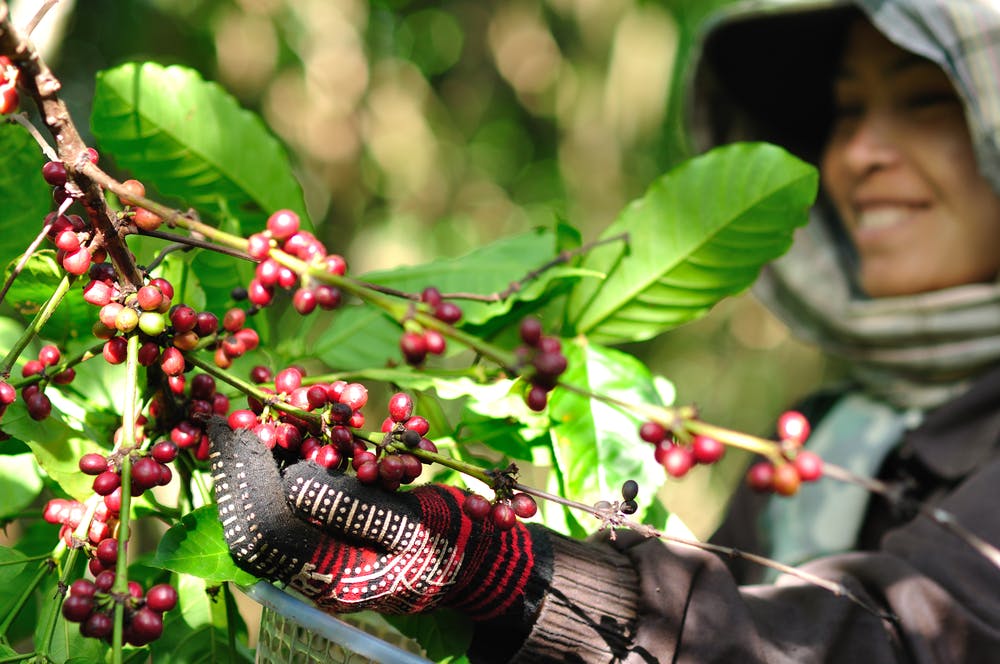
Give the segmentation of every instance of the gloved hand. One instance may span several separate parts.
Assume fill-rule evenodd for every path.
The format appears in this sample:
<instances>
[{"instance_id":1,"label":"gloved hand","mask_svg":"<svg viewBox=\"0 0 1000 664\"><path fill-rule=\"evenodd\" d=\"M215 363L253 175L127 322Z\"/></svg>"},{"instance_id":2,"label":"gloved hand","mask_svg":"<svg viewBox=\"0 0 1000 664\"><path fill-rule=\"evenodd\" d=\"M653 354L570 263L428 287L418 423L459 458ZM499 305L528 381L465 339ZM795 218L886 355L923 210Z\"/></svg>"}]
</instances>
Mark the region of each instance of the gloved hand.
<instances>
[{"instance_id":1,"label":"gloved hand","mask_svg":"<svg viewBox=\"0 0 1000 664\"><path fill-rule=\"evenodd\" d=\"M229 549L238 566L256 576L288 583L325 609L337 613L369 609L384 613L413 613L444 606L458 608L475 620L492 619L523 601L536 561L532 532L520 522L507 531L496 528L489 519L474 521L461 510L466 493L455 488L428 484L409 491L389 492L308 461L297 462L279 471L273 455L250 430L231 430L222 418L213 417L208 423L216 501Z\"/></svg>"}]
</instances>

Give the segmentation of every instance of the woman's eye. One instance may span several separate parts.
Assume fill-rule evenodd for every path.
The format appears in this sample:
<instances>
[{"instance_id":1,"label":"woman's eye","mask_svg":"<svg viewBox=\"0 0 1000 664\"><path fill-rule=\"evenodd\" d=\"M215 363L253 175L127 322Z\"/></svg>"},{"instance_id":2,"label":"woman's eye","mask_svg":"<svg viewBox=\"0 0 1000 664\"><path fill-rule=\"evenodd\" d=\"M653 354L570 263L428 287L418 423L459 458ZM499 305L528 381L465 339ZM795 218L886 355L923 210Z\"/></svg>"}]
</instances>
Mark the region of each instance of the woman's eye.
<instances>
[{"instance_id":1,"label":"woman's eye","mask_svg":"<svg viewBox=\"0 0 1000 664\"><path fill-rule=\"evenodd\" d=\"M940 93L929 93L913 95L904 100L904 107L917 110L936 107L944 105L949 105L958 103L958 98L952 93L946 92Z\"/></svg>"}]
</instances>

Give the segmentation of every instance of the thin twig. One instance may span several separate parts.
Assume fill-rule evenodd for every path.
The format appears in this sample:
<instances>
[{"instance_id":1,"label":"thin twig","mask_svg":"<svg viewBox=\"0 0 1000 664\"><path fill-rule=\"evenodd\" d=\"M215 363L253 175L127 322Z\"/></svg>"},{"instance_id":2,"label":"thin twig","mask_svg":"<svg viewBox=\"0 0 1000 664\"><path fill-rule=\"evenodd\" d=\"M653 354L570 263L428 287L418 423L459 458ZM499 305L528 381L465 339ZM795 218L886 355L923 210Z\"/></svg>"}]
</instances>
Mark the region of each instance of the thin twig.
<instances>
[{"instance_id":1,"label":"thin twig","mask_svg":"<svg viewBox=\"0 0 1000 664\"><path fill-rule=\"evenodd\" d=\"M865 601L853 593L841 584L802 570L759 555L746 552L733 548L669 535L651 526L630 520L619 513L609 514L609 510L602 509L517 483L515 489L588 513L606 523L627 527L641 534L692 547L733 558L741 558L795 577L824 589L834 594L845 598L882 619L895 621L897 617Z\"/></svg>"},{"instance_id":2,"label":"thin twig","mask_svg":"<svg viewBox=\"0 0 1000 664\"><path fill-rule=\"evenodd\" d=\"M40 232L28 247L6 280L0 292L0 303L2 303L7 293L15 280L24 268L30 258L38 247L44 240L49 231L54 224L54 220L45 224L42 228Z\"/></svg>"},{"instance_id":3,"label":"thin twig","mask_svg":"<svg viewBox=\"0 0 1000 664\"><path fill-rule=\"evenodd\" d=\"M161 253L177 250L188 250L192 248L200 248L213 251L233 257L252 262L260 262L244 252L197 238L156 230L146 230L138 229L137 234L170 241L180 247L164 248ZM157 256L158 261L162 261L165 256ZM147 271L153 269L152 264L147 267Z\"/></svg>"},{"instance_id":4,"label":"thin twig","mask_svg":"<svg viewBox=\"0 0 1000 664\"><path fill-rule=\"evenodd\" d=\"M523 289L525 285L536 279L549 269L566 262L577 256L582 255L601 245L622 241L628 242L628 232L588 243L573 250L565 250L544 264L528 272L521 279L511 282L505 290L487 294L467 292L456 292L442 293L441 298L449 300L464 300L490 303L501 302ZM419 301L420 295L377 284L364 282L363 285L375 291L398 298Z\"/></svg>"},{"instance_id":5,"label":"thin twig","mask_svg":"<svg viewBox=\"0 0 1000 664\"><path fill-rule=\"evenodd\" d=\"M955 516L946 510L914 502L913 505L919 513L962 540L1000 569L1000 549L971 532L958 522ZM906 501L886 483L877 479L858 476L844 468L833 464L824 463L823 472L826 477L853 484L882 497L894 505L908 505Z\"/></svg>"},{"instance_id":6,"label":"thin twig","mask_svg":"<svg viewBox=\"0 0 1000 664\"><path fill-rule=\"evenodd\" d=\"M57 161L58 157L57 153L45 139L35 126L28 120L25 113L17 113L10 116L9 121L15 122L25 128L35 140L46 157L51 161Z\"/></svg>"},{"instance_id":7,"label":"thin twig","mask_svg":"<svg viewBox=\"0 0 1000 664\"><path fill-rule=\"evenodd\" d=\"M33 17L24 28L24 34L29 37L34 30L51 8L57 4L59 0L47 0L39 9Z\"/></svg>"}]
</instances>

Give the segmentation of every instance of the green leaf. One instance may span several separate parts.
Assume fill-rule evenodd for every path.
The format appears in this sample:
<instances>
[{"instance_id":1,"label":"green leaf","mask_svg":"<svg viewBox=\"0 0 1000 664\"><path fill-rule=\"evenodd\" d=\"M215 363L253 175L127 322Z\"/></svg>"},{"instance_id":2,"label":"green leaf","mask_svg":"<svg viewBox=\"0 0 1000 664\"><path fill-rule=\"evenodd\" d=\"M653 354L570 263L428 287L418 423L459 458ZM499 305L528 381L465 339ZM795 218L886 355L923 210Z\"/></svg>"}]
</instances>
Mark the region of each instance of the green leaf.
<instances>
[{"instance_id":1,"label":"green leaf","mask_svg":"<svg viewBox=\"0 0 1000 664\"><path fill-rule=\"evenodd\" d=\"M83 501L92 495L93 478L82 474L79 469L79 459L85 454L92 452L108 452L62 421L56 411L49 417L41 421L31 419L23 404L23 400L19 398L9 408L3 419L3 428L6 433L28 444L39 466L73 498Z\"/></svg>"},{"instance_id":2,"label":"green leaf","mask_svg":"<svg viewBox=\"0 0 1000 664\"><path fill-rule=\"evenodd\" d=\"M238 613L229 616L224 596L228 589L207 585L204 579L181 574L176 584L179 595L179 607L165 614L163 636L151 644L152 661L162 664L193 664L219 662L253 662L253 657L246 645L248 629ZM236 651L229 647L227 626L230 622L236 636Z\"/></svg>"},{"instance_id":3,"label":"green leaf","mask_svg":"<svg viewBox=\"0 0 1000 664\"><path fill-rule=\"evenodd\" d=\"M48 301L56 287L65 275L61 267L57 262L55 252L50 249L42 249L33 253L12 285L5 298L20 314L31 318ZM68 339L78 336L82 330L88 335L94 321L94 308L83 300L80 293L81 281L77 280L63 299L40 333L45 337L64 345ZM13 261L6 266L4 281L8 278L16 264Z\"/></svg>"},{"instance_id":4,"label":"green leaf","mask_svg":"<svg viewBox=\"0 0 1000 664\"><path fill-rule=\"evenodd\" d=\"M33 454L17 454L3 457L0 467L0 484L4 491L4 499L0 506L0 520L17 516L19 512L31 504L41 491L43 483Z\"/></svg>"},{"instance_id":5,"label":"green leaf","mask_svg":"<svg viewBox=\"0 0 1000 664\"><path fill-rule=\"evenodd\" d=\"M230 581L242 585L253 584L258 579L237 567L230 556L215 505L207 505L184 515L179 523L170 528L162 537L151 565L194 576L215 583Z\"/></svg>"},{"instance_id":6,"label":"green leaf","mask_svg":"<svg viewBox=\"0 0 1000 664\"><path fill-rule=\"evenodd\" d=\"M334 312L316 312L314 322L315 328L306 332L316 341L309 347L289 348L292 357L301 356L308 353L313 354L335 370L350 371L385 365L388 358L401 359L399 344L401 329L399 325L374 308L366 306L344 306ZM298 338L298 344L305 340Z\"/></svg>"},{"instance_id":7,"label":"green leaf","mask_svg":"<svg viewBox=\"0 0 1000 664\"><path fill-rule=\"evenodd\" d=\"M25 556L16 550L6 547L0 546L0 616L7 616L17 601L27 590L33 576L30 566L42 564L37 561L33 563L25 560Z\"/></svg>"},{"instance_id":8,"label":"green leaf","mask_svg":"<svg viewBox=\"0 0 1000 664\"><path fill-rule=\"evenodd\" d=\"M790 245L794 229L805 223L818 186L817 170L777 147L766 144L736 144L720 148L689 161L656 181L642 198L629 205L601 237L629 233L628 247L617 244L597 247L586 256L581 267L607 275L603 280L581 279L568 297L567 318L575 332L607 345L644 340L703 315L720 300L747 288L756 278L762 265L784 253Z\"/></svg>"},{"instance_id":9,"label":"green leaf","mask_svg":"<svg viewBox=\"0 0 1000 664\"><path fill-rule=\"evenodd\" d=\"M406 615L386 615L385 620L405 635L414 639L425 649L427 658L435 662L449 662L456 664L466 660L463 655L468 650L472 634L472 624L468 617L456 611L442 610L428 614Z\"/></svg>"},{"instance_id":10,"label":"green leaf","mask_svg":"<svg viewBox=\"0 0 1000 664\"><path fill-rule=\"evenodd\" d=\"M287 153L256 115L240 107L235 99L215 83L204 81L196 71L180 66L164 67L154 63L129 63L98 73L90 125L102 148L113 153L119 165L130 170L139 179L152 184L164 195L176 197L216 220L226 216L226 211L241 218L244 233L260 230L268 214L282 207L296 211L308 226L301 187L293 175Z\"/></svg>"},{"instance_id":11,"label":"green leaf","mask_svg":"<svg viewBox=\"0 0 1000 664\"><path fill-rule=\"evenodd\" d=\"M557 387L550 396L549 412L553 421L552 436L555 463L562 473L566 496L588 504L601 500L613 500L619 496L622 482L633 478L651 496L664 480L663 470L652 459L652 450L638 438L641 419L619 407ZM663 405L652 376L647 368L635 358L619 351L598 346L580 338L563 344L563 351L568 361L568 368L560 380L595 395L602 395L624 403Z\"/></svg>"},{"instance_id":12,"label":"green leaf","mask_svg":"<svg viewBox=\"0 0 1000 664\"><path fill-rule=\"evenodd\" d=\"M0 238L0 265L4 265L23 254L42 228L44 218L52 207L51 189L43 179L40 170L44 161L38 145L24 128L16 124L4 122L0 124L0 153L3 157L3 167L0 171L0 198L3 202L3 212L0 221L4 231Z\"/></svg>"}]
</instances>

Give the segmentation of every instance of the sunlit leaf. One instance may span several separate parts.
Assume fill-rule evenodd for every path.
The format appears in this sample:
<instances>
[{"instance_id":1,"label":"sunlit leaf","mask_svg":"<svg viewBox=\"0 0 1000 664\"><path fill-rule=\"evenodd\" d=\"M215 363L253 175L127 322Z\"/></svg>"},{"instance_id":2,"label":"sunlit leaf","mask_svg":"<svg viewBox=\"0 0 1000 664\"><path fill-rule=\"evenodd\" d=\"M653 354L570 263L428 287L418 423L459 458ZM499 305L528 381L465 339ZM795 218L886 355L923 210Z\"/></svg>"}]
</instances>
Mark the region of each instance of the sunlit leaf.
<instances>
[{"instance_id":1,"label":"sunlit leaf","mask_svg":"<svg viewBox=\"0 0 1000 664\"><path fill-rule=\"evenodd\" d=\"M784 253L790 245L794 229L806 222L808 209L816 196L818 177L814 167L769 144L736 144L719 148L684 164L656 181L642 198L630 204L604 232L602 238L628 232L628 246L613 244L596 248L587 255L581 266L606 275L605 279L581 278L569 297L567 316L573 330L599 343L612 344L644 340L703 315L717 302L746 288L755 280L762 265Z\"/></svg>"},{"instance_id":2,"label":"sunlit leaf","mask_svg":"<svg viewBox=\"0 0 1000 664\"><path fill-rule=\"evenodd\" d=\"M244 585L257 581L255 577L239 569L230 557L215 505L210 505L195 510L183 516L180 521L165 533L150 564L184 574L189 574L210 582L218 583L229 581Z\"/></svg>"},{"instance_id":3,"label":"sunlit leaf","mask_svg":"<svg viewBox=\"0 0 1000 664\"><path fill-rule=\"evenodd\" d=\"M3 202L0 214L0 225L5 230L0 236L0 265L5 265L23 254L42 228L44 217L52 208L51 188L41 177L41 167L45 161L37 144L23 127L12 123L0 123L0 153L3 157L3 167L0 171L0 198Z\"/></svg>"},{"instance_id":4,"label":"sunlit leaf","mask_svg":"<svg viewBox=\"0 0 1000 664\"><path fill-rule=\"evenodd\" d=\"M221 661L234 662L253 662L253 655L247 647L247 628L239 613L229 614L224 596L225 590L194 576L181 575L178 582L179 603L176 609L165 614L163 636L151 644L152 661L168 664L208 664ZM227 629L231 626L237 638L235 652L230 648Z\"/></svg>"},{"instance_id":5,"label":"sunlit leaf","mask_svg":"<svg viewBox=\"0 0 1000 664\"><path fill-rule=\"evenodd\" d=\"M15 517L37 497L43 486L38 467L32 454L17 454L3 457L0 463L0 486L4 487L4 498L0 505L0 519Z\"/></svg>"},{"instance_id":6,"label":"sunlit leaf","mask_svg":"<svg viewBox=\"0 0 1000 664\"><path fill-rule=\"evenodd\" d=\"M619 497L622 483L628 479L634 479L651 494L663 481L663 470L652 460L652 449L637 437L641 419L618 406L609 404L599 399L556 388L550 396L549 412L554 423L552 432L555 460L562 474L567 496L590 505L600 500L612 500ZM649 370L631 355L575 339L562 345L569 364L561 380L584 391L613 399L626 404L663 405Z\"/></svg>"},{"instance_id":7,"label":"sunlit leaf","mask_svg":"<svg viewBox=\"0 0 1000 664\"><path fill-rule=\"evenodd\" d=\"M126 64L98 73L91 122L92 128L102 148L113 153L118 164L132 172L138 179L152 183L160 193L178 198L205 215L218 219L230 214L238 216L246 233L261 229L268 213L281 208L292 209L306 219L302 190L294 176L285 150L254 113L241 108L232 96L215 83L204 81L195 70L179 66L164 67L150 62Z\"/></svg>"},{"instance_id":8,"label":"sunlit leaf","mask_svg":"<svg viewBox=\"0 0 1000 664\"><path fill-rule=\"evenodd\" d=\"M35 252L27 262L7 293L5 302L10 302L17 311L26 317L32 317L49 299L65 274L57 262L55 252L50 249L43 249ZM49 339L62 342L89 332L94 321L94 308L83 300L80 291L82 287L80 280L76 280L42 329L42 335ZM12 261L6 267L4 275L5 281L16 265Z\"/></svg>"}]
</instances>

